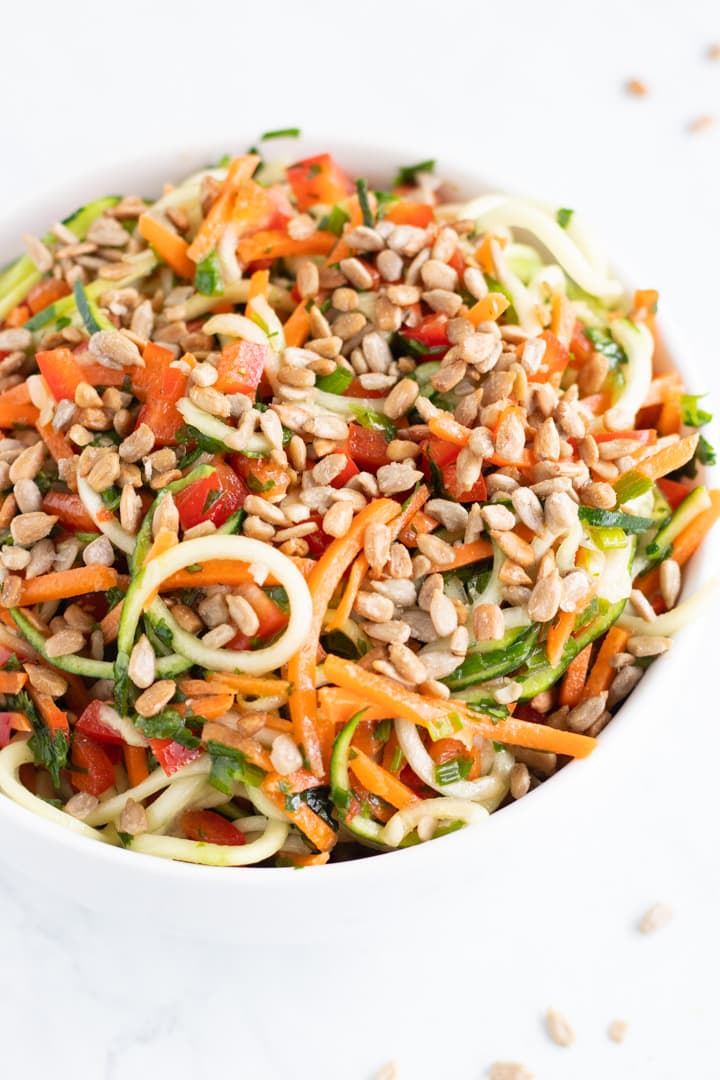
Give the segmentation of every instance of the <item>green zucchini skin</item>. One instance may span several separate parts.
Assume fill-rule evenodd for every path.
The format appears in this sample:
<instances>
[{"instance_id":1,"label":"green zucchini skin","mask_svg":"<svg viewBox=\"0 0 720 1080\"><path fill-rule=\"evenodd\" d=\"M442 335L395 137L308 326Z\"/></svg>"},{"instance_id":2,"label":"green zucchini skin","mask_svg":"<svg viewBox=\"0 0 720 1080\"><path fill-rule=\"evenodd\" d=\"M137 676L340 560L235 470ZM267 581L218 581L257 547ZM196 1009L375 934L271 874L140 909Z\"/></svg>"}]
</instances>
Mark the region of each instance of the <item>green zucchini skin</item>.
<instances>
[{"instance_id":1,"label":"green zucchini skin","mask_svg":"<svg viewBox=\"0 0 720 1080\"><path fill-rule=\"evenodd\" d=\"M572 659L588 645L609 629L621 615L627 601L623 599L613 603L609 603L606 609L595 616L577 637L570 639L566 644L561 662L554 667L541 661L545 655L544 646L535 646L528 658L528 665L530 669L526 675L515 675L516 680L522 684L522 692L519 700L526 701L554 685L564 673ZM494 696L486 689L480 687L457 692L452 695L463 700L472 706L486 706L495 704Z\"/></svg>"},{"instance_id":2,"label":"green zucchini skin","mask_svg":"<svg viewBox=\"0 0 720 1080\"><path fill-rule=\"evenodd\" d=\"M499 677L521 667L531 656L539 634L540 626L536 625L526 629L510 644L504 647L502 642L498 643L500 647L494 651L468 655L464 662L449 676L442 680L451 690L461 690L480 682Z\"/></svg>"},{"instance_id":3,"label":"green zucchini skin","mask_svg":"<svg viewBox=\"0 0 720 1080\"><path fill-rule=\"evenodd\" d=\"M361 710L351 718L337 737L334 744L330 766L331 798L341 823L347 830L366 842L381 844L382 825L358 814L348 820L346 815L353 796L349 784L349 772L348 763L351 740L365 710Z\"/></svg>"},{"instance_id":4,"label":"green zucchini skin","mask_svg":"<svg viewBox=\"0 0 720 1080\"><path fill-rule=\"evenodd\" d=\"M49 664L61 670L94 679L113 678L113 664L108 661L103 661L71 654L51 658L47 656L44 637L33 625L20 609L10 608L10 614L18 628L29 643Z\"/></svg>"}]
</instances>

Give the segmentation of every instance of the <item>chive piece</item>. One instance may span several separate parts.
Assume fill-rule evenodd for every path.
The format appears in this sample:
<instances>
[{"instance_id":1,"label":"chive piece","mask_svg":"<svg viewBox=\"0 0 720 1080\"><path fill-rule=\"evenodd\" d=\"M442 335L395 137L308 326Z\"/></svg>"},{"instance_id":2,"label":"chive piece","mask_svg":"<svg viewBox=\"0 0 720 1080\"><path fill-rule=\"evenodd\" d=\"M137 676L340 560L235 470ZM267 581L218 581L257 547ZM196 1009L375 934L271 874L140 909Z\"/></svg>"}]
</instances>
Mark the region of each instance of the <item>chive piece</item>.
<instances>
[{"instance_id":1,"label":"chive piece","mask_svg":"<svg viewBox=\"0 0 720 1080\"><path fill-rule=\"evenodd\" d=\"M433 172L435 167L436 161L433 159L429 159L416 164L399 167L394 182L395 187L415 184L417 174L423 172Z\"/></svg>"},{"instance_id":2,"label":"chive piece","mask_svg":"<svg viewBox=\"0 0 720 1080\"><path fill-rule=\"evenodd\" d=\"M223 281L219 261L214 248L202 261L197 264L194 281L195 289L204 296L215 296L223 294Z\"/></svg>"},{"instance_id":3,"label":"chive piece","mask_svg":"<svg viewBox=\"0 0 720 1080\"><path fill-rule=\"evenodd\" d=\"M350 215L340 206L336 204L332 207L327 216L321 224L321 227L339 237L342 234L345 224L350 221Z\"/></svg>"},{"instance_id":4,"label":"chive piece","mask_svg":"<svg viewBox=\"0 0 720 1080\"><path fill-rule=\"evenodd\" d=\"M617 505L621 506L643 494L651 489L653 485L651 480L636 470L631 470L619 479L614 485L616 494Z\"/></svg>"},{"instance_id":5,"label":"chive piece","mask_svg":"<svg viewBox=\"0 0 720 1080\"><path fill-rule=\"evenodd\" d=\"M260 136L260 141L265 141L277 138L286 137L299 138L301 134L301 128L287 128L285 129L272 130L264 133Z\"/></svg>"},{"instance_id":6,"label":"chive piece","mask_svg":"<svg viewBox=\"0 0 720 1080\"><path fill-rule=\"evenodd\" d=\"M41 328L54 320L55 316L55 304L51 304L36 314L24 324L24 328L32 331Z\"/></svg>"},{"instance_id":7,"label":"chive piece","mask_svg":"<svg viewBox=\"0 0 720 1080\"><path fill-rule=\"evenodd\" d=\"M324 392L341 395L345 392L353 380L353 374L345 369L338 366L330 375L323 376L318 379L316 383L317 388Z\"/></svg>"},{"instance_id":8,"label":"chive piece","mask_svg":"<svg viewBox=\"0 0 720 1080\"><path fill-rule=\"evenodd\" d=\"M557 222L563 229L567 228L575 211L567 208L561 208L557 210L556 218Z\"/></svg>"},{"instance_id":9,"label":"chive piece","mask_svg":"<svg viewBox=\"0 0 720 1080\"><path fill-rule=\"evenodd\" d=\"M86 330L91 335L99 332L101 328L94 315L83 286L80 280L76 280L73 285L73 292L77 306L79 312Z\"/></svg>"},{"instance_id":10,"label":"chive piece","mask_svg":"<svg viewBox=\"0 0 720 1080\"><path fill-rule=\"evenodd\" d=\"M368 227L374 227L374 217L371 210L368 197L368 188L367 181L363 178L359 178L356 183L357 192L363 219L363 224Z\"/></svg>"}]
</instances>

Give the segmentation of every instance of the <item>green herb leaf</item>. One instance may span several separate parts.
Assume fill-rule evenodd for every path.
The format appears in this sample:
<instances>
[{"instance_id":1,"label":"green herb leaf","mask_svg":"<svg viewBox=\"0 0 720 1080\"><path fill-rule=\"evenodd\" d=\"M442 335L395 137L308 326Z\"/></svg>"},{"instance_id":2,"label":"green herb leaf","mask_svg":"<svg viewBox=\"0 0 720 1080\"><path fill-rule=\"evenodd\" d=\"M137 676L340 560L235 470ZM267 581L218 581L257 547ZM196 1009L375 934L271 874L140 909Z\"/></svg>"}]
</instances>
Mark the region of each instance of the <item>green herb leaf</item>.
<instances>
[{"instance_id":1,"label":"green herb leaf","mask_svg":"<svg viewBox=\"0 0 720 1080\"><path fill-rule=\"evenodd\" d=\"M271 479L264 481L259 480L257 476L250 470L246 478L247 485L252 493L259 494L271 491L275 486L275 482Z\"/></svg>"},{"instance_id":2,"label":"green herb leaf","mask_svg":"<svg viewBox=\"0 0 720 1080\"><path fill-rule=\"evenodd\" d=\"M557 210L556 218L557 222L564 230L568 226L574 213L574 210L566 208L561 208Z\"/></svg>"},{"instance_id":3,"label":"green herb leaf","mask_svg":"<svg viewBox=\"0 0 720 1080\"><path fill-rule=\"evenodd\" d=\"M378 220L382 220L390 206L399 201L399 196L389 192L376 190L374 193L376 200L376 215Z\"/></svg>"},{"instance_id":4,"label":"green herb leaf","mask_svg":"<svg viewBox=\"0 0 720 1080\"><path fill-rule=\"evenodd\" d=\"M177 442L181 445L186 445L193 442L200 451L213 454L226 452L225 444L221 441L205 435L197 429L190 425L183 425L178 431L176 435Z\"/></svg>"},{"instance_id":5,"label":"green herb leaf","mask_svg":"<svg viewBox=\"0 0 720 1080\"><path fill-rule=\"evenodd\" d=\"M173 642L173 637L171 629L164 620L160 620L153 628L155 634L159 641L168 648L172 650Z\"/></svg>"},{"instance_id":6,"label":"green herb leaf","mask_svg":"<svg viewBox=\"0 0 720 1080\"><path fill-rule=\"evenodd\" d=\"M152 717L143 717L138 714L133 718L134 726L149 739L162 738L168 738L189 749L197 748L201 741L187 729L184 717L175 709L169 707Z\"/></svg>"},{"instance_id":7,"label":"green herb leaf","mask_svg":"<svg viewBox=\"0 0 720 1080\"><path fill-rule=\"evenodd\" d=\"M202 261L197 264L194 281L195 287L199 293L209 296L221 295L224 289L221 270L217 254L214 249Z\"/></svg>"},{"instance_id":8,"label":"green herb leaf","mask_svg":"<svg viewBox=\"0 0 720 1080\"><path fill-rule=\"evenodd\" d=\"M697 448L694 457L681 468L671 474L671 478L679 478L684 477L693 478L697 477L698 463L707 466L715 465L717 460L717 455L715 449L703 435L700 435Z\"/></svg>"},{"instance_id":9,"label":"green herb leaf","mask_svg":"<svg viewBox=\"0 0 720 1080\"><path fill-rule=\"evenodd\" d=\"M203 507L203 514L206 514L222 497L223 492L219 489L211 488L207 492Z\"/></svg>"},{"instance_id":10,"label":"green herb leaf","mask_svg":"<svg viewBox=\"0 0 720 1080\"><path fill-rule=\"evenodd\" d=\"M611 363L611 368L621 364L627 364L627 355L624 350L612 337L608 331L593 327L584 327L583 332L595 349L606 357Z\"/></svg>"},{"instance_id":11,"label":"green herb leaf","mask_svg":"<svg viewBox=\"0 0 720 1080\"><path fill-rule=\"evenodd\" d=\"M36 764L48 770L57 791L60 783L60 771L66 767L67 763L69 744L68 734L61 730L52 731L38 713L27 691L23 690L15 695L6 695L6 706L9 711L15 711L24 714L30 722L33 732L28 743Z\"/></svg>"},{"instance_id":12,"label":"green herb leaf","mask_svg":"<svg viewBox=\"0 0 720 1080\"><path fill-rule=\"evenodd\" d=\"M369 429L383 432L388 442L395 438L397 432L396 425L388 418L382 414L373 410L363 408L359 406L353 406L351 410L358 424L363 427Z\"/></svg>"},{"instance_id":13,"label":"green herb leaf","mask_svg":"<svg viewBox=\"0 0 720 1080\"><path fill-rule=\"evenodd\" d=\"M114 511L119 505L122 493L119 488L113 485L101 493L101 497L104 505L109 511Z\"/></svg>"},{"instance_id":14,"label":"green herb leaf","mask_svg":"<svg viewBox=\"0 0 720 1080\"><path fill-rule=\"evenodd\" d=\"M426 172L433 173L436 162L434 159L429 159L413 165L400 166L392 186L398 187L401 186L406 186L415 184L418 173Z\"/></svg>"},{"instance_id":15,"label":"green herb leaf","mask_svg":"<svg viewBox=\"0 0 720 1080\"><path fill-rule=\"evenodd\" d=\"M247 761L246 755L240 751L211 739L207 744L207 749L213 759L209 779L210 784L227 795L232 795L234 782L240 782L256 787L266 778L263 770Z\"/></svg>"},{"instance_id":16,"label":"green herb leaf","mask_svg":"<svg viewBox=\"0 0 720 1080\"><path fill-rule=\"evenodd\" d=\"M712 421L712 414L699 407L699 401L707 394L699 395L695 395L683 394L680 400L683 424L696 428L704 426Z\"/></svg>"},{"instance_id":17,"label":"green herb leaf","mask_svg":"<svg viewBox=\"0 0 720 1080\"><path fill-rule=\"evenodd\" d=\"M297 128L290 128L273 130L263 133L260 137L260 141L267 141L272 139L284 137L299 138L301 135L301 129L296 127Z\"/></svg>"},{"instance_id":18,"label":"green herb leaf","mask_svg":"<svg viewBox=\"0 0 720 1080\"><path fill-rule=\"evenodd\" d=\"M373 227L375 223L374 217L369 203L368 194L368 188L367 181L363 178L359 178L356 183L356 187L360 206L362 212L363 224L368 227Z\"/></svg>"},{"instance_id":19,"label":"green herb leaf","mask_svg":"<svg viewBox=\"0 0 720 1080\"><path fill-rule=\"evenodd\" d=\"M330 232L339 237L343 232L345 224L350 220L350 215L340 206L336 204L331 209L319 222L319 229Z\"/></svg>"},{"instance_id":20,"label":"green herb leaf","mask_svg":"<svg viewBox=\"0 0 720 1080\"><path fill-rule=\"evenodd\" d=\"M55 318L56 312L54 304L51 304L37 313L24 324L24 328L33 331L39 329L52 322Z\"/></svg>"}]
</instances>

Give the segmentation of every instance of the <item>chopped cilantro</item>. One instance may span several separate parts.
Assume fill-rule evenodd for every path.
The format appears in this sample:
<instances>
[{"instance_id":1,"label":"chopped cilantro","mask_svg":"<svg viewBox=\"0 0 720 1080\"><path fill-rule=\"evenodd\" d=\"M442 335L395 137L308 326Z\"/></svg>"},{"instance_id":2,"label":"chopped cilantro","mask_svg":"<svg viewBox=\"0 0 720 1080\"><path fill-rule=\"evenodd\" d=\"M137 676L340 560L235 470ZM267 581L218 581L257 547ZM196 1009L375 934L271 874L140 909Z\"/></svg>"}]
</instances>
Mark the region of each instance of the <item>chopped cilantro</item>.
<instances>
[{"instance_id":1,"label":"chopped cilantro","mask_svg":"<svg viewBox=\"0 0 720 1080\"><path fill-rule=\"evenodd\" d=\"M246 756L240 751L211 739L207 744L207 749L211 756L212 764L209 779L210 784L225 794L232 795L234 782L242 782L255 787L260 785L265 778L265 774L263 770L247 761Z\"/></svg>"},{"instance_id":2,"label":"chopped cilantro","mask_svg":"<svg viewBox=\"0 0 720 1080\"><path fill-rule=\"evenodd\" d=\"M102 492L101 497L104 505L108 510L113 511L119 506L122 492L117 486L113 485Z\"/></svg>"},{"instance_id":3,"label":"chopped cilantro","mask_svg":"<svg viewBox=\"0 0 720 1080\"><path fill-rule=\"evenodd\" d=\"M272 479L262 482L251 470L246 477L246 483L252 493L259 494L271 491L276 486Z\"/></svg>"},{"instance_id":4,"label":"chopped cilantro","mask_svg":"<svg viewBox=\"0 0 720 1080\"><path fill-rule=\"evenodd\" d=\"M186 445L193 442L200 451L214 454L217 453L222 453L226 451L225 444L221 441L205 435L202 432L190 425L183 425L176 434L176 439L179 445Z\"/></svg>"},{"instance_id":5,"label":"chopped cilantro","mask_svg":"<svg viewBox=\"0 0 720 1080\"><path fill-rule=\"evenodd\" d=\"M568 226L574 213L573 209L561 208L557 210L556 218L557 222L564 230Z\"/></svg>"},{"instance_id":6,"label":"chopped cilantro","mask_svg":"<svg viewBox=\"0 0 720 1080\"><path fill-rule=\"evenodd\" d=\"M605 356L611 363L611 367L627 363L627 356L624 350L612 337L608 331L592 327L584 327L584 334L592 344L595 350Z\"/></svg>"},{"instance_id":7,"label":"chopped cilantro","mask_svg":"<svg viewBox=\"0 0 720 1080\"><path fill-rule=\"evenodd\" d=\"M376 212L378 220L382 219L391 205L399 201L399 196L389 192L376 190L374 193L376 200L376 204L377 208Z\"/></svg>"},{"instance_id":8,"label":"chopped cilantro","mask_svg":"<svg viewBox=\"0 0 720 1080\"><path fill-rule=\"evenodd\" d=\"M369 203L368 194L368 188L367 181L363 178L359 178L356 183L357 193L363 219L363 224L368 227L374 227L374 217Z\"/></svg>"},{"instance_id":9,"label":"chopped cilantro","mask_svg":"<svg viewBox=\"0 0 720 1080\"><path fill-rule=\"evenodd\" d=\"M134 726L148 738L169 738L183 746L191 749L199 746L199 739L188 730L185 723L185 718L175 709L169 707L152 717L143 717L138 714L134 718Z\"/></svg>"},{"instance_id":10,"label":"chopped cilantro","mask_svg":"<svg viewBox=\"0 0 720 1080\"><path fill-rule=\"evenodd\" d=\"M671 474L672 478L690 477L691 479L697 477L697 469L698 463L705 466L711 466L716 464L717 456L715 449L703 435L700 435L697 448L694 457L682 467Z\"/></svg>"},{"instance_id":11,"label":"chopped cilantro","mask_svg":"<svg viewBox=\"0 0 720 1080\"><path fill-rule=\"evenodd\" d=\"M221 295L223 291L223 283L221 270L217 254L213 249L202 261L197 264L194 281L195 288L199 293L209 296Z\"/></svg>"},{"instance_id":12,"label":"chopped cilantro","mask_svg":"<svg viewBox=\"0 0 720 1080\"><path fill-rule=\"evenodd\" d=\"M203 507L203 514L206 514L222 497L223 491L220 489L211 488L207 492Z\"/></svg>"},{"instance_id":13,"label":"chopped cilantro","mask_svg":"<svg viewBox=\"0 0 720 1080\"><path fill-rule=\"evenodd\" d=\"M155 635L162 644L171 649L173 644L173 637L171 629L164 620L160 620L153 628Z\"/></svg>"},{"instance_id":14,"label":"chopped cilantro","mask_svg":"<svg viewBox=\"0 0 720 1080\"><path fill-rule=\"evenodd\" d=\"M707 395L696 395L682 394L681 399L682 422L686 425L697 428L708 424L712 419L712 414L699 407L699 401Z\"/></svg>"},{"instance_id":15,"label":"chopped cilantro","mask_svg":"<svg viewBox=\"0 0 720 1080\"><path fill-rule=\"evenodd\" d=\"M436 163L434 159L429 159L416 164L405 166L400 166L394 181L394 187L403 186L415 184L418 173L425 172L433 173Z\"/></svg>"},{"instance_id":16,"label":"chopped cilantro","mask_svg":"<svg viewBox=\"0 0 720 1080\"><path fill-rule=\"evenodd\" d=\"M342 234L345 224L350 220L350 216L340 205L334 205L326 216L320 221L319 226L323 230L331 232L338 237Z\"/></svg>"},{"instance_id":17,"label":"chopped cilantro","mask_svg":"<svg viewBox=\"0 0 720 1080\"><path fill-rule=\"evenodd\" d=\"M37 765L46 768L53 781L55 788L59 789L60 779L60 771L66 767L69 744L69 738L67 732L61 729L52 731L38 713L27 691L21 690L17 695L6 695L6 706L8 710L22 713L29 720L33 732L28 743Z\"/></svg>"}]
</instances>

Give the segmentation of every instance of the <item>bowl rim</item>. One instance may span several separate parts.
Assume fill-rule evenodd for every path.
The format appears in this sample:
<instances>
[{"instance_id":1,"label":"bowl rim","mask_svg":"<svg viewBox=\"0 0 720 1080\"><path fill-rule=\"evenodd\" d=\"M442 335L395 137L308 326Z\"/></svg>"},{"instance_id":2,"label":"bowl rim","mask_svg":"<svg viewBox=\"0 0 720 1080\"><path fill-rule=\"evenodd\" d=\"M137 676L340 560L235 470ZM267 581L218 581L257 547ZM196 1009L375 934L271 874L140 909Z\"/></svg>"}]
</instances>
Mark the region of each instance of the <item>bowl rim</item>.
<instances>
[{"instance_id":1,"label":"bowl rim","mask_svg":"<svg viewBox=\"0 0 720 1080\"><path fill-rule=\"evenodd\" d=\"M38 843L64 847L81 862L95 861L131 872L135 877L150 874L172 881L203 887L262 891L273 887L282 874L282 888L305 891L329 887L329 879L339 886L371 873L385 879L420 869L425 861L429 870L442 852L449 857L455 849L467 848L467 853L479 855L487 829L496 840L529 814L551 816L567 807L568 792L577 791L584 778L606 776L619 747L626 741L628 728L657 689L665 664L649 671L605 729L591 757L573 761L521 799L510 803L481 823L482 829L467 827L427 843L315 867L312 874L291 874L293 867L243 867L243 875L228 873L228 868L173 861L96 842L36 815L0 792L0 817ZM67 207L96 196L103 184L111 191L117 176L152 173L158 188L166 176L185 175L220 156L217 146L239 145L237 134L228 140L216 139L181 150L164 149L85 172L15 206L0 217L0 252L19 237L24 227L46 227L49 219L68 212ZM363 159L371 175L387 175L406 154L415 161L412 148L312 136L292 140L300 156L327 151L342 160ZM471 194L491 190L514 191L506 185L495 187L478 171L443 155L438 160L438 173ZM664 357L691 382L697 380L697 366L686 358L676 323L662 313L660 350ZM693 581L711 565L709 550L718 545L714 540L693 557L688 578ZM692 633L705 616L706 612L681 632L672 654L689 649ZM623 283L641 280L622 266L618 274ZM718 467L704 471L707 480L718 476Z\"/></svg>"}]
</instances>

